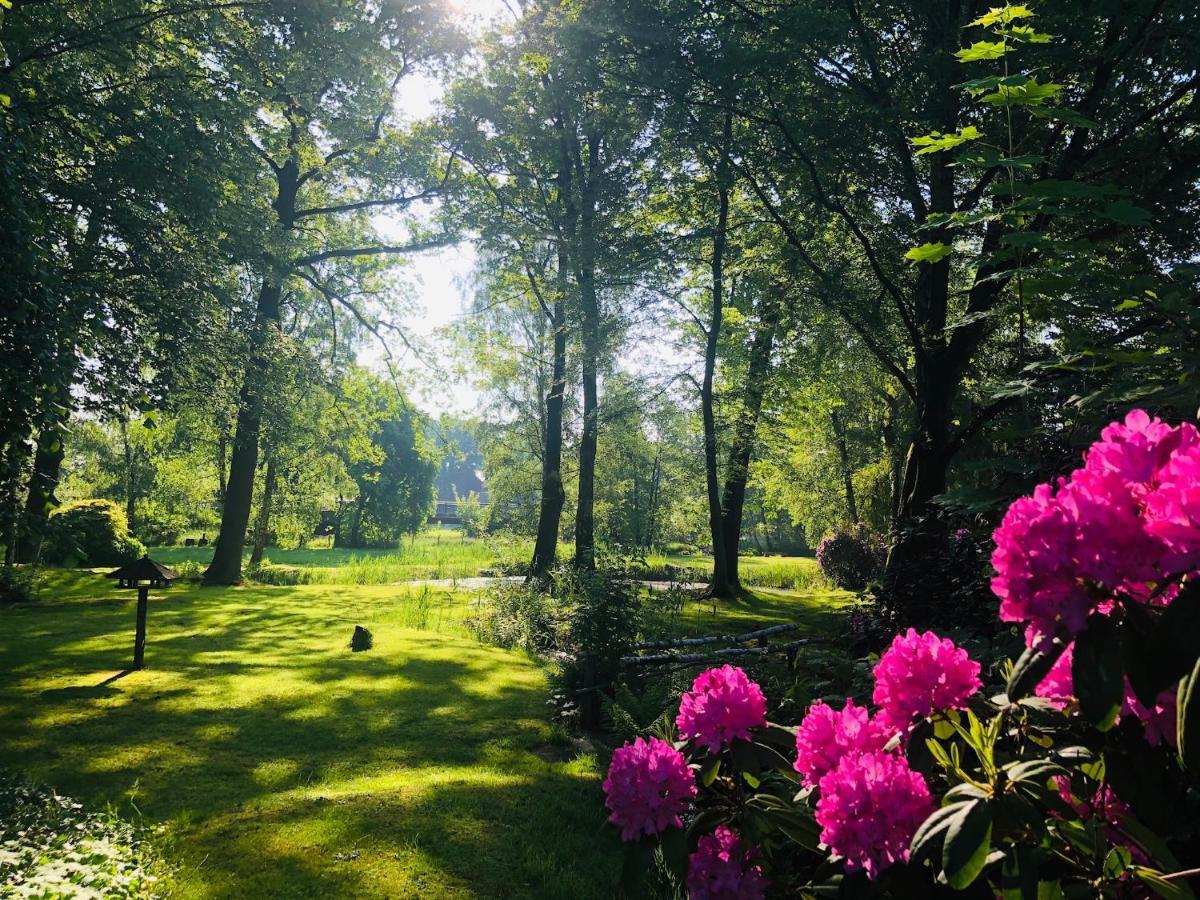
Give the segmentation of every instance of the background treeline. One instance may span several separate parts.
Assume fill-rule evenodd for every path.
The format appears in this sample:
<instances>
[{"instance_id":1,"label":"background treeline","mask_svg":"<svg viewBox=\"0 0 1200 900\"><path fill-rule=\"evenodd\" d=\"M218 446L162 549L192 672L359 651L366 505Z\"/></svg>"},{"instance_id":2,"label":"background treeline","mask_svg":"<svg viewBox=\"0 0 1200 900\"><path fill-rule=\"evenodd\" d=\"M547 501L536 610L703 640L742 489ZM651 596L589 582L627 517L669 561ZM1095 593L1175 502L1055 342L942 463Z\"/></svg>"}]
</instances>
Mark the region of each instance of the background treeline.
<instances>
[{"instance_id":1,"label":"background treeline","mask_svg":"<svg viewBox=\"0 0 1200 900\"><path fill-rule=\"evenodd\" d=\"M198 475L180 491L215 479L213 583L239 577L243 542L266 512L277 535L336 498L341 539L376 542L416 526L425 483L406 467L432 441L397 384L389 347L407 339L395 263L412 253L470 239L479 251L472 314L452 333L453 358L487 399L474 431L490 495L488 525L532 534L534 574L548 573L566 539L576 566L594 567L598 548L692 542L712 552L714 593L737 591L739 546L796 550L856 524L888 536L887 591L899 608L920 613L926 597L958 588L934 583L950 534L987 527L1003 503L1049 473L1069 468L1096 427L1136 403L1173 418L1193 416L1197 403L1198 24L1195 6L1181 2L1055 2L979 28L987 3L719 2L712 0L528 0L482 33L457 32L441 2L13 2L2 20L3 260L10 313L3 317L3 526L10 559L30 556L61 477L64 451L82 460L70 477L129 503L136 528L172 530L156 491L141 496L126 445ZM440 84L440 109L429 121L410 121L397 98L416 75ZM357 349L377 342L390 376L371 377L354 368Z\"/></svg>"}]
</instances>

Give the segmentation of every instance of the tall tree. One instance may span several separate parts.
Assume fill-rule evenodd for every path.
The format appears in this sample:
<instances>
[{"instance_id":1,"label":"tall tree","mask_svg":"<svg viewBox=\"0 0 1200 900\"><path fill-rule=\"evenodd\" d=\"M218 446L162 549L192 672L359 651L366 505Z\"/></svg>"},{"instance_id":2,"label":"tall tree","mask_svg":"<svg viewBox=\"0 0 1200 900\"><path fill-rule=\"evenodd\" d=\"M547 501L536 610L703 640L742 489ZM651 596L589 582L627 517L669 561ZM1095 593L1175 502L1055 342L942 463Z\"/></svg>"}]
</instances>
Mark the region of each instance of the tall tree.
<instances>
[{"instance_id":1,"label":"tall tree","mask_svg":"<svg viewBox=\"0 0 1200 900\"><path fill-rule=\"evenodd\" d=\"M397 243L378 235L371 215L401 213L437 196L450 182L455 157L446 157L428 135L401 131L397 125L396 93L403 79L443 58L451 42L440 3L386 4L377 9L321 1L305 5L282 4L245 12L244 40L215 52L222 77L238 83L242 95L252 97L260 110L247 138L264 165L256 186L269 206L273 227L261 237L256 298L246 368L241 387L220 530L205 583L228 584L240 579L242 549L249 521L258 457L265 375L276 343L288 285L300 280L331 305L350 306L366 329L379 331L353 300L377 257L410 253L449 242L451 236L410 221L406 239Z\"/></svg>"}]
</instances>

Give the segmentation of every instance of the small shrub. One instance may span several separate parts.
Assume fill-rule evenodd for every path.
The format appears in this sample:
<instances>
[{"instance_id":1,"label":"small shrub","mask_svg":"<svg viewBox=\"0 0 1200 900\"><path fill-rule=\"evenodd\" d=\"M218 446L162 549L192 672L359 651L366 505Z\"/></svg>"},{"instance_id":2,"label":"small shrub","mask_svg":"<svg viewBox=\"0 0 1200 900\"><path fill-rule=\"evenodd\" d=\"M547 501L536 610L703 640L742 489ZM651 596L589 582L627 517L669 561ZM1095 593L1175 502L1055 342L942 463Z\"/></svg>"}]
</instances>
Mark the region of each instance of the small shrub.
<instances>
[{"instance_id":1,"label":"small shrub","mask_svg":"<svg viewBox=\"0 0 1200 900\"><path fill-rule=\"evenodd\" d=\"M862 527L851 530L837 532L822 539L816 550L816 558L822 573L836 586L846 590L863 591L869 583L881 577L886 554L884 542L868 530Z\"/></svg>"},{"instance_id":2,"label":"small shrub","mask_svg":"<svg viewBox=\"0 0 1200 900\"><path fill-rule=\"evenodd\" d=\"M206 567L197 561L193 560L184 560L171 566L175 571L180 581L197 582L201 580Z\"/></svg>"},{"instance_id":3,"label":"small shrub","mask_svg":"<svg viewBox=\"0 0 1200 900\"><path fill-rule=\"evenodd\" d=\"M532 654L545 654L559 649L560 636L565 626L565 614L536 584L500 584L489 592L477 615L468 621L468 625L480 641L502 647L522 649Z\"/></svg>"},{"instance_id":4,"label":"small shrub","mask_svg":"<svg viewBox=\"0 0 1200 900\"><path fill-rule=\"evenodd\" d=\"M47 562L57 565L81 567L119 566L137 559L146 553L144 545L130 534L124 511L112 501L100 499L88 499L65 504L52 514L48 523L46 544L43 553Z\"/></svg>"},{"instance_id":5,"label":"small shrub","mask_svg":"<svg viewBox=\"0 0 1200 900\"><path fill-rule=\"evenodd\" d=\"M33 573L28 567L0 567L0 604L7 603L29 602L36 598L36 593Z\"/></svg>"}]
</instances>

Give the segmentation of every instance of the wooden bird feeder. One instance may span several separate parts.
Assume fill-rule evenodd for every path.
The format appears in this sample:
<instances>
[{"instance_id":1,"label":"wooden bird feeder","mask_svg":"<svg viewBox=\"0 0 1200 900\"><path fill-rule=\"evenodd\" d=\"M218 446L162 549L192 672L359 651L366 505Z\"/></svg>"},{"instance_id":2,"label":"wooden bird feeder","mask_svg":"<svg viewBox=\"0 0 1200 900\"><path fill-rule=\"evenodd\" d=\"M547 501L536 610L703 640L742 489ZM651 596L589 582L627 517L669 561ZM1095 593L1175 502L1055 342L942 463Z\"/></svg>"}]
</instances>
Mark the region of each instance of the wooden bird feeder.
<instances>
[{"instance_id":1,"label":"wooden bird feeder","mask_svg":"<svg viewBox=\"0 0 1200 900\"><path fill-rule=\"evenodd\" d=\"M165 588L178 577L174 570L144 556L141 559L108 573L106 577L117 579L119 588L138 589L138 600L134 652L133 669L138 670L144 668L144 662L148 600L148 593L151 588Z\"/></svg>"}]
</instances>

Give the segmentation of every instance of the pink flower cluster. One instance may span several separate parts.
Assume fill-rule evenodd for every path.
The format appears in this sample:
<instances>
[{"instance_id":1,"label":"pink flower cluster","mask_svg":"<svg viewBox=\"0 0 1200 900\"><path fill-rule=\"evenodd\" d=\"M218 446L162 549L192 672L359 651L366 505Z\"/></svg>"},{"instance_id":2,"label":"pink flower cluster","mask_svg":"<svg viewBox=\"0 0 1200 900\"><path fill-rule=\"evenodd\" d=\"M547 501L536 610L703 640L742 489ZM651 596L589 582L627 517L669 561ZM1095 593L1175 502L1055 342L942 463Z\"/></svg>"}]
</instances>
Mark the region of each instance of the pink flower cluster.
<instances>
[{"instance_id":1,"label":"pink flower cluster","mask_svg":"<svg viewBox=\"0 0 1200 900\"><path fill-rule=\"evenodd\" d=\"M873 699L885 718L898 727L907 728L915 718L923 718L937 711L959 708L980 688L980 665L970 659L967 653L948 639L941 638L929 630L921 635L911 628L905 633L897 636L874 668L875 684Z\"/></svg>"},{"instance_id":2,"label":"pink flower cluster","mask_svg":"<svg viewBox=\"0 0 1200 900\"><path fill-rule=\"evenodd\" d=\"M646 740L639 737L633 742L615 750L603 788L606 794L606 806L611 811L608 821L620 827L622 840L633 841L645 835L657 834L671 827L682 827L681 814L697 792L694 773L681 753L668 742L655 738Z\"/></svg>"},{"instance_id":3,"label":"pink flower cluster","mask_svg":"<svg viewBox=\"0 0 1200 900\"><path fill-rule=\"evenodd\" d=\"M915 718L961 706L980 688L980 666L969 658L965 650L931 632L920 634L912 629L897 637L876 665L874 699L880 710L874 717L848 699L840 713L821 701L811 706L797 732L797 758L794 765L808 787L819 787L815 818L822 828L821 839L837 857L844 858L849 871L863 870L871 880L894 862L907 860L912 835L935 807L923 776L911 770L902 754L883 750L895 734L906 732Z\"/></svg>"},{"instance_id":4,"label":"pink flower cluster","mask_svg":"<svg viewBox=\"0 0 1200 900\"><path fill-rule=\"evenodd\" d=\"M1091 612L1110 613L1114 602L1169 602L1173 594L1157 590L1165 581L1200 569L1200 433L1191 423L1172 427L1136 409L1121 423L1109 424L1085 455L1083 467L1054 485L1044 484L1011 505L995 534L993 591L1000 599L1000 616L1003 621L1025 624L1028 645L1036 646L1056 635L1071 637L1084 629Z\"/></svg>"},{"instance_id":5,"label":"pink flower cluster","mask_svg":"<svg viewBox=\"0 0 1200 900\"><path fill-rule=\"evenodd\" d=\"M892 735L886 723L879 718L872 719L867 708L857 706L848 698L845 705L840 712L820 701L810 707L798 730L796 739L797 755L793 768L803 776L804 785L814 788L823 776L834 769L844 755L858 753L869 753L883 749Z\"/></svg>"},{"instance_id":6,"label":"pink flower cluster","mask_svg":"<svg viewBox=\"0 0 1200 900\"><path fill-rule=\"evenodd\" d=\"M1177 693L1174 688L1167 689L1159 694L1153 707L1147 707L1138 700L1126 678L1122 715L1132 714L1143 722L1146 741L1154 747L1164 742L1173 745L1177 743L1177 726L1176 721ZM1075 701L1072 668L1074 644L1072 641L1064 651L1046 676L1036 687L1034 693L1048 700L1057 708L1064 709Z\"/></svg>"},{"instance_id":7,"label":"pink flower cluster","mask_svg":"<svg viewBox=\"0 0 1200 900\"><path fill-rule=\"evenodd\" d=\"M676 723L682 738L690 740L712 752L718 752L736 739L748 739L753 728L764 726L766 719L766 701L760 686L749 679L742 669L727 664L703 672L695 678L691 692L683 694Z\"/></svg>"},{"instance_id":8,"label":"pink flower cluster","mask_svg":"<svg viewBox=\"0 0 1200 900\"><path fill-rule=\"evenodd\" d=\"M924 778L909 768L904 758L894 753L875 752L862 754L847 754L819 782L820 798L816 807L815 819L822 829L821 840L839 857L844 858L847 871L863 871L874 880L883 869L908 859L911 840L917 829L934 810L934 803Z\"/></svg>"},{"instance_id":9,"label":"pink flower cluster","mask_svg":"<svg viewBox=\"0 0 1200 900\"><path fill-rule=\"evenodd\" d=\"M700 838L695 852L690 855L687 879L687 887L690 900L760 900L765 894L767 883L760 866L754 863L757 853L755 848L744 848L737 833L722 824L711 834Z\"/></svg>"}]
</instances>

